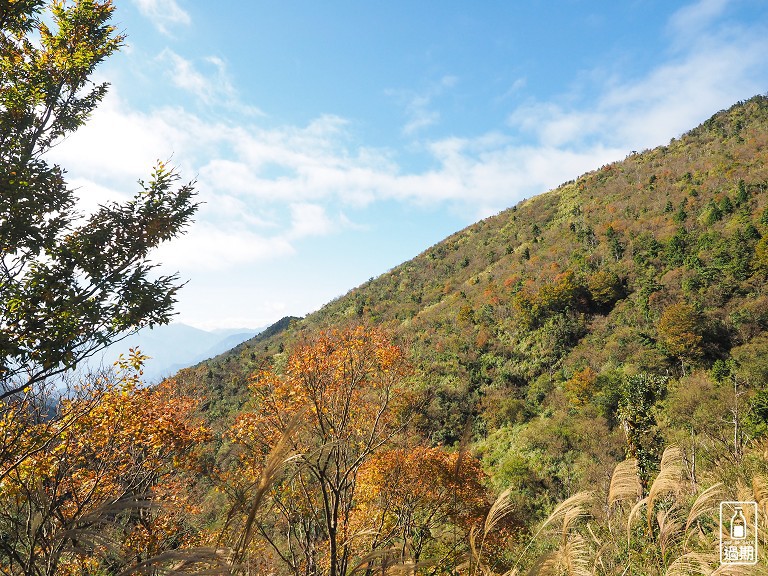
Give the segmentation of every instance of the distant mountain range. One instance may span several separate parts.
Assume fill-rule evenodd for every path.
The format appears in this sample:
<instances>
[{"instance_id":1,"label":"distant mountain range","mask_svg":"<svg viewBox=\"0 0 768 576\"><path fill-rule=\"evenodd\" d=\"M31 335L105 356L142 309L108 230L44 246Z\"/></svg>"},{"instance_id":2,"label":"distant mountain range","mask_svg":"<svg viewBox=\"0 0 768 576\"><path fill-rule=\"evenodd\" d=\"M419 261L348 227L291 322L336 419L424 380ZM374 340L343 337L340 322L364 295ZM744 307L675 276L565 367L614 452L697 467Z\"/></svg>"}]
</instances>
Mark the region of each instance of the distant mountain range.
<instances>
[{"instance_id":1,"label":"distant mountain range","mask_svg":"<svg viewBox=\"0 0 768 576\"><path fill-rule=\"evenodd\" d=\"M181 369L218 355L257 335L263 328L252 329L246 328L223 329L208 331L180 323L173 323L168 325L143 330L110 346L102 353L92 359L91 366L103 365L108 366L115 362L120 354L127 354L129 349L137 347L150 358L146 363L144 372L145 382L155 383L174 374Z\"/></svg>"}]
</instances>

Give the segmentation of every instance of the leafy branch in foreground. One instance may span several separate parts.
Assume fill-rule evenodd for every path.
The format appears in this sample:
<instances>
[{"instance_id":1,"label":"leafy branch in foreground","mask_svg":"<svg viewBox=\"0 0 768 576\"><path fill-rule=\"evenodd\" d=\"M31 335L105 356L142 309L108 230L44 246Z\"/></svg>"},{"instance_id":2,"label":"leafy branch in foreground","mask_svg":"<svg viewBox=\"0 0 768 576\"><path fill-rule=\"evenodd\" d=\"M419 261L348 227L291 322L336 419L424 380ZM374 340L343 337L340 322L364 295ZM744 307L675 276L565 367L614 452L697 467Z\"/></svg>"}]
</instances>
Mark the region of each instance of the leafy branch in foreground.
<instances>
[{"instance_id":1,"label":"leafy branch in foreground","mask_svg":"<svg viewBox=\"0 0 768 576\"><path fill-rule=\"evenodd\" d=\"M0 399L8 398L69 369L129 331L169 321L179 284L177 275L152 277L155 266L147 258L158 245L181 234L197 208L193 183L178 186L179 176L168 166L159 162L148 183L140 182L140 189L129 202L102 204L93 215L80 215L74 191L66 185L63 168L46 163L45 152L84 124L106 93L107 84L94 86L89 79L98 65L122 46L124 39L109 22L114 9L111 1L81 0L51 3L46 12L42 1L11 2L2 0L0 4Z\"/></svg>"}]
</instances>

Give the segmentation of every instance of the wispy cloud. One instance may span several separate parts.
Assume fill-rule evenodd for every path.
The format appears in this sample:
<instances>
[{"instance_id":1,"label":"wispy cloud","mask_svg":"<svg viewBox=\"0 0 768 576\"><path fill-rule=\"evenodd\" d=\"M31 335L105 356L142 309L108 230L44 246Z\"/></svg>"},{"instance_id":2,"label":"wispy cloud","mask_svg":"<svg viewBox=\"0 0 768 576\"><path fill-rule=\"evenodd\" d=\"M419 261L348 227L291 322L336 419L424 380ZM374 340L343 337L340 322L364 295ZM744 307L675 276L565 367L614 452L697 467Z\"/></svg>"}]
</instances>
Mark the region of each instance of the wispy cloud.
<instances>
[{"instance_id":1,"label":"wispy cloud","mask_svg":"<svg viewBox=\"0 0 768 576\"><path fill-rule=\"evenodd\" d=\"M240 99L228 73L226 62L219 57L211 56L204 58L201 63L207 68L203 70L192 61L182 57L169 48L165 48L155 59L165 68L165 73L174 86L187 92L208 107L227 108L231 111L237 111L248 116L263 116L264 112L253 106L244 104Z\"/></svg>"},{"instance_id":2,"label":"wispy cloud","mask_svg":"<svg viewBox=\"0 0 768 576\"><path fill-rule=\"evenodd\" d=\"M521 77L516 79L502 95L497 98L497 101L502 101L512 97L520 93L521 90L526 87L527 83L527 78Z\"/></svg>"},{"instance_id":3,"label":"wispy cloud","mask_svg":"<svg viewBox=\"0 0 768 576\"><path fill-rule=\"evenodd\" d=\"M682 40L686 42L693 38L697 37L701 32L706 30L716 19L722 15L732 0L700 0L678 10L669 20L667 28L674 39Z\"/></svg>"},{"instance_id":4,"label":"wispy cloud","mask_svg":"<svg viewBox=\"0 0 768 576\"><path fill-rule=\"evenodd\" d=\"M206 75L198 70L191 61L181 57L167 47L157 58L162 62L167 62L168 74L173 84L179 88L188 91L208 105L217 99L223 97L230 101L234 93L234 89L226 74L223 61L217 58L208 58L207 63L213 67L213 74Z\"/></svg>"},{"instance_id":5,"label":"wispy cloud","mask_svg":"<svg viewBox=\"0 0 768 576\"><path fill-rule=\"evenodd\" d=\"M697 32L689 37L682 52L678 52L643 76L631 78L605 78L591 89L598 94L588 102L565 99L542 102L529 102L509 114L509 125L536 138L542 144L581 150L590 143L599 141L607 145L639 150L661 144L698 124L720 108L764 91L768 82L768 67L763 56L768 50L768 27L757 23L753 28L717 26L717 18L725 7L725 1L705 0L681 10L672 17L670 27L674 29L690 26Z\"/></svg>"},{"instance_id":6,"label":"wispy cloud","mask_svg":"<svg viewBox=\"0 0 768 576\"><path fill-rule=\"evenodd\" d=\"M133 0L141 13L162 33L167 35L171 33L171 27L182 25L185 26L191 24L191 18L189 14L179 6L176 0Z\"/></svg>"},{"instance_id":7,"label":"wispy cloud","mask_svg":"<svg viewBox=\"0 0 768 576\"><path fill-rule=\"evenodd\" d=\"M403 107L406 121L402 129L403 134L411 137L423 129L436 124L440 121L440 114L433 105L435 99L457 84L458 78L450 75L446 75L423 91L419 92L408 90L388 90L389 95L394 97Z\"/></svg>"},{"instance_id":8,"label":"wispy cloud","mask_svg":"<svg viewBox=\"0 0 768 576\"><path fill-rule=\"evenodd\" d=\"M400 92L407 118L404 129L427 158L427 169L406 169L394 150L367 147L355 139L355 126L337 115L322 115L304 125L263 126L259 118L231 114L237 121L207 118L179 107L137 112L112 92L85 127L53 152L84 189L93 186L90 198L116 190L135 190L135 179L148 172L154 160L171 156L184 175L197 175L201 199L206 201L192 230L163 257L170 267L226 268L292 255L307 238L334 234L343 229L356 229L343 214L387 201L448 207L465 215L468 221L497 211L636 150L661 144L699 123L718 109L767 89L768 71L763 55L768 53L768 35L763 24L741 29L716 27L724 3L706 0L678 12L669 23L671 28L695 24L699 32L682 51L673 51L667 60L642 76L601 78L590 74L590 101L564 97L543 101L529 101L509 112L507 124L492 132L436 140L418 139L424 128L439 120L434 100L458 82L448 76L421 94ZM175 85L232 110L241 105L226 75L225 63L209 59L210 75L169 50L163 53Z\"/></svg>"}]
</instances>

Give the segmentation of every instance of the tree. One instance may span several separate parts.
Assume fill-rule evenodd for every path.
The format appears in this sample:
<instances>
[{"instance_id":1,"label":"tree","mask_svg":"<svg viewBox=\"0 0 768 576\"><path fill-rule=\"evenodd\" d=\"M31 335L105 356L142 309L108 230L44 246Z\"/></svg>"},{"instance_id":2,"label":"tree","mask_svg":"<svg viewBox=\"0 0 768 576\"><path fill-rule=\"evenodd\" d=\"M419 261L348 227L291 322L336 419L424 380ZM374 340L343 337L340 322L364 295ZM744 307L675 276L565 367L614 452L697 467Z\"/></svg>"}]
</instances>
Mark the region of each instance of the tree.
<instances>
[{"instance_id":1,"label":"tree","mask_svg":"<svg viewBox=\"0 0 768 576\"><path fill-rule=\"evenodd\" d=\"M94 85L90 79L97 65L121 47L124 38L109 24L114 8L109 0L53 1L46 9L44 0L0 0L0 399L11 397L51 376L62 373L126 333L148 325L168 323L179 286L177 275L150 278L154 267L147 258L156 246L182 233L196 209L193 183L177 187L178 175L162 162L157 165L148 184L139 180L139 190L130 202L102 204L96 212L85 217L78 212L75 194L64 180L65 170L46 161L45 154L56 143L82 126L107 92L107 84Z\"/></svg>"},{"instance_id":2,"label":"tree","mask_svg":"<svg viewBox=\"0 0 768 576\"><path fill-rule=\"evenodd\" d=\"M149 561L161 552L189 544L184 528L188 508L184 492L178 485L184 471L195 469L193 448L208 438L208 431L191 417L196 402L175 393L169 381L152 388L140 388L141 354L134 352L114 377L88 384L81 398L61 400L57 419L37 418L31 409L25 415L0 421L0 438L10 430L15 438L14 449L28 455L20 462L10 457L0 461L0 573L33 576L51 576L61 574L111 573Z\"/></svg>"},{"instance_id":3,"label":"tree","mask_svg":"<svg viewBox=\"0 0 768 576\"><path fill-rule=\"evenodd\" d=\"M599 270L587 277L587 283L589 295L592 302L597 310L605 312L610 310L614 304L624 296L622 281L615 273L603 270Z\"/></svg>"},{"instance_id":4,"label":"tree","mask_svg":"<svg viewBox=\"0 0 768 576\"><path fill-rule=\"evenodd\" d=\"M667 352L680 360L682 372L685 376L685 360L692 361L703 356L704 322L702 316L696 309L686 303L676 303L665 309L660 318L657 326L660 339Z\"/></svg>"},{"instance_id":5,"label":"tree","mask_svg":"<svg viewBox=\"0 0 768 576\"><path fill-rule=\"evenodd\" d=\"M393 561L402 564L410 560L418 563L426 551L431 557L445 556L447 560L452 555L445 552L458 546L457 540L464 540L473 526L481 520L487 508L487 492L483 483L486 478L477 459L461 451L449 452L442 448L418 446L410 449L398 448L386 450L374 455L361 469L358 484L358 503L354 512L353 523L359 526L358 532L369 536L372 548L385 547L399 551Z\"/></svg>"},{"instance_id":6,"label":"tree","mask_svg":"<svg viewBox=\"0 0 768 576\"><path fill-rule=\"evenodd\" d=\"M298 346L288 360L284 373L268 370L256 375L251 385L255 407L239 416L230 435L240 447L240 464L230 475L232 493L237 500L246 501L242 494L262 476L267 454L287 436L294 454L286 473L271 485L269 510L259 519L257 528L279 561L293 574L341 576L350 572L354 558L359 556L358 541L350 523L357 496L358 475L362 466L401 430L410 412L409 395L401 385L411 371L403 350L390 342L382 330L359 328L327 332ZM291 429L298 416L300 424L296 430Z\"/></svg>"},{"instance_id":7,"label":"tree","mask_svg":"<svg viewBox=\"0 0 768 576\"><path fill-rule=\"evenodd\" d=\"M657 404L666 392L668 378L646 373L640 373L625 378L622 385L618 409L618 417L625 434L627 444L626 449L627 457L637 460L638 472L643 489L647 487L652 473L657 467L662 447L662 440L656 421Z\"/></svg>"},{"instance_id":8,"label":"tree","mask_svg":"<svg viewBox=\"0 0 768 576\"><path fill-rule=\"evenodd\" d=\"M583 369L574 373L570 379L564 383L564 387L572 403L577 406L581 406L590 400L594 395L597 388L596 384L598 375L591 367L588 366Z\"/></svg>"}]
</instances>

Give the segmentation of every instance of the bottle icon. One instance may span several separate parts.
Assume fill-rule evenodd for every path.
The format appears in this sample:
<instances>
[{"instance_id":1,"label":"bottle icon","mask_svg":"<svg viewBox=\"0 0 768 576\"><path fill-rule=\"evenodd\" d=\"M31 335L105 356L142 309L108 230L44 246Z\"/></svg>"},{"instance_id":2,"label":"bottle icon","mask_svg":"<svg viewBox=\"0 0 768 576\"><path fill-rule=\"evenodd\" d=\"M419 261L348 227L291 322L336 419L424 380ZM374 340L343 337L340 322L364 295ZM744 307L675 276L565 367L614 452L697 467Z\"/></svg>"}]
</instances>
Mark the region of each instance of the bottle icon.
<instances>
[{"instance_id":1,"label":"bottle icon","mask_svg":"<svg viewBox=\"0 0 768 576\"><path fill-rule=\"evenodd\" d=\"M732 539L741 540L746 538L746 520L740 506L736 506L734 514L731 519L730 528L730 534Z\"/></svg>"}]
</instances>

